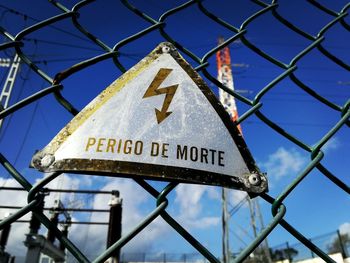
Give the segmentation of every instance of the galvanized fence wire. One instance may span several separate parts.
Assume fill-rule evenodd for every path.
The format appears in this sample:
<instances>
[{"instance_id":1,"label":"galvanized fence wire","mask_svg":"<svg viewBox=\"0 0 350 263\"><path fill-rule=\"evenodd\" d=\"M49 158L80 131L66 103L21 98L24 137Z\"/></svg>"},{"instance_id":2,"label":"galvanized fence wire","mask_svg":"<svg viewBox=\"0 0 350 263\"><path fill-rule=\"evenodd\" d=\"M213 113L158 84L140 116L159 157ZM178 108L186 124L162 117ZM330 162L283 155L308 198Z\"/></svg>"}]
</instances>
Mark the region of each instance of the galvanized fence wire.
<instances>
[{"instance_id":1,"label":"galvanized fence wire","mask_svg":"<svg viewBox=\"0 0 350 263\"><path fill-rule=\"evenodd\" d=\"M111 58L115 65L121 72L126 72L125 68L119 59L121 48L153 31L158 31L165 40L174 44L179 51L188 56L197 63L196 70L200 72L215 85L251 108L237 119L236 124L240 124L252 115L254 115L276 132L310 154L310 162L278 196L272 197L267 194L261 196L271 207L273 218L252 242L235 258L233 262L241 262L249 256L270 233L277 225L281 226L314 253L327 262L334 262L325 251L318 247L284 219L286 208L283 202L308 175L312 171L316 169L333 183L349 195L350 191L349 186L328 170L322 163L324 154L320 149L343 127L350 126L350 99L343 105L337 105L319 94L297 77L295 73L298 69L298 63L306 55L313 50L317 50L324 56L346 70L350 71L350 65L325 48L323 44L326 32L336 25L343 27L346 31L350 31L350 26L344 18L348 15L350 3L346 5L338 12L331 9L313 0L308 0L312 5L332 18L316 35L311 35L284 18L279 12L279 2L275 0L268 4L259 0L251 0L261 9L249 17L238 27L226 22L206 7L205 1L197 0L189 1L163 13L158 19L151 17L126 0L120 0L133 14L145 20L150 25L137 33L121 40L112 47L102 41L80 23L79 14L95 0L85 0L78 3L69 9L57 1L49 1L60 10L61 14L49 18L26 28L13 36L4 28L0 26L0 33L6 37L7 41L0 45L0 50L15 50L21 59L34 72L47 82L47 87L8 107L0 112L0 119L4 118L33 103L53 93L58 103L74 116L80 111L74 105L63 96L62 91L65 87L61 82L74 74L92 65ZM314 145L309 145L286 131L261 112L263 105L262 98L280 82L288 78L312 97L332 110L339 113L339 121ZM72 24L80 31L82 35L91 40L102 51L101 55L82 61L59 73L54 76L50 76L29 58L28 54L23 51L26 44L24 39L27 35L63 20L71 20ZM239 39L243 45L277 67L283 70L281 74L260 90L253 100L249 99L227 88L208 72L209 59L219 50ZM195 5L211 21L229 30L233 34L226 41L207 52L204 56L200 57L177 41L167 32L167 19L173 15ZM247 36L249 24L269 12L287 28L309 41L309 45L286 64L258 48ZM134 180L156 199L156 208L132 230L96 258L93 262L102 262L108 259L114 251L121 248L157 218L161 217L180 235L210 262L221 262L173 218L166 210L168 204L167 195L177 187L178 183L169 183L160 193L147 182L141 179ZM43 188L61 173L53 173L43 179L35 185L30 184L26 179L7 159L4 155L0 154L0 161L2 165L8 172L28 193L27 204L9 217L0 222L0 229L14 222L27 213L32 212L39 221L54 233L56 237L79 262L90 262L69 238L65 237L59 229L43 214L35 210L42 203L44 194Z\"/></svg>"}]
</instances>

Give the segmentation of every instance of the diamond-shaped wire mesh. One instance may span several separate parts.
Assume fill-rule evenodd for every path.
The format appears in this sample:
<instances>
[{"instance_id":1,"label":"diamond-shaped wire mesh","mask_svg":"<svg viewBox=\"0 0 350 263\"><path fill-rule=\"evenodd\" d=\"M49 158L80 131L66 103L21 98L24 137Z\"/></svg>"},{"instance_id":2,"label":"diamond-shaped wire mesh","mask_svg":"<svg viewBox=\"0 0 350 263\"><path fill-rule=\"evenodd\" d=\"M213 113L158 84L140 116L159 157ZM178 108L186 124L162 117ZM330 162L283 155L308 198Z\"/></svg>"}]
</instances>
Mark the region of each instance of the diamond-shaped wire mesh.
<instances>
[{"instance_id":1,"label":"diamond-shaped wire mesh","mask_svg":"<svg viewBox=\"0 0 350 263\"><path fill-rule=\"evenodd\" d=\"M335 63L344 70L349 71L350 67L340 55L333 53L323 45L332 36L327 34L333 27L341 27L348 35L350 27L345 18L348 14L350 3L335 11L315 1L309 1L310 5L329 18L327 23L318 25L320 29L314 34L309 33L280 13L279 1L268 3L258 0L254 0L249 3L254 11L250 16L244 17L239 25L234 25L226 21L213 11L206 7L206 1L192 0L165 11L157 19L127 0L121 0L130 19L144 20L146 26L137 30L134 34L118 39L111 45L106 43L94 34L94 29L81 23L85 10L96 1L86 0L76 4L70 9L57 1L49 1L59 10L60 14L26 27L14 35L7 31L6 26L0 27L0 31L6 40L0 46L0 50L13 51L19 56L22 62L28 65L30 72L42 78L46 84L37 92L9 106L0 112L0 118L5 120L47 96L53 95L61 108L75 116L79 111L76 107L74 98L66 99L61 91L74 88L69 85L69 80L80 72L96 64L111 60L121 72L125 72L127 68L120 59L123 53L121 50L136 41L140 41L155 33L160 34L162 41L172 42L182 54L191 61L199 73L215 86L234 96L241 103L248 109L241 115L236 124L248 123L251 116L255 116L268 127L297 147L309 154L310 160L301 173L296 174L279 195L272 197L265 193L261 196L271 207L273 217L252 242L246 246L233 262L243 262L273 230L279 225L296 238L307 248L327 262L333 262L326 250L307 238L285 219L286 207L283 203L288 197L308 176L312 171L317 170L333 184L343 190L346 194L350 193L349 186L330 171L322 162L324 154L320 149L342 128L349 128L350 100L340 105L319 94L316 88L309 85L307 81L298 76L299 66L305 57L316 52L317 56ZM303 90L311 98L331 111L338 114L338 121L312 146L284 128L263 112L265 99L282 81L289 81L299 89ZM81 37L90 40L102 53L54 74L48 69L39 65L26 49L31 35L50 26L63 22L72 24L80 33ZM267 64L274 67L277 73L275 79L269 79L266 85L259 86L256 96L251 99L229 89L220 83L208 68L217 51L239 40L244 48L248 49ZM162 191L158 191L147 182L141 179L134 180L155 199L156 208L128 233L96 258L92 262L103 262L109 258L114 251L121 248L156 219L160 217L210 262L220 262L210 251L198 241L167 212L168 201L166 196L177 187L177 183L169 183ZM28 203L12 215L0 222L1 229L17 220L24 215L33 212L36 217L46 228L50 229L78 262L89 262L88 258L83 254L69 238L65 237L59 229L44 214L37 212L36 207L43 202L45 186L60 175L59 173L50 174L33 186L16 168L16 165L8 161L7 157L1 154L0 159L2 165L7 171L28 193ZM202 56L182 42L184 38L176 39L182 32L173 35L173 31L168 31L168 27L174 25L173 15L178 19L182 13L193 9L206 18L207 23L213 23L229 32L225 42L209 50ZM249 26L268 16L285 29L299 36L302 46L287 63L283 62L276 56L258 46L250 35ZM80 96L84 96L83 91Z\"/></svg>"}]
</instances>

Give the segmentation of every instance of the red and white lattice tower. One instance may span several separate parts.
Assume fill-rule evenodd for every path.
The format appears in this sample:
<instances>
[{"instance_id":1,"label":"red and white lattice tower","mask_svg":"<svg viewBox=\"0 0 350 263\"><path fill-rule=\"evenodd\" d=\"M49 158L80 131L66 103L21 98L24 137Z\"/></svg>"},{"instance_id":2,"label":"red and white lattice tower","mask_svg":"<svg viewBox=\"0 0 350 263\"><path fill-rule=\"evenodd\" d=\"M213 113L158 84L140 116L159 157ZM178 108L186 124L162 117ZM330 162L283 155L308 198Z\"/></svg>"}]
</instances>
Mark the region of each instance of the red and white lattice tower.
<instances>
[{"instance_id":1,"label":"red and white lattice tower","mask_svg":"<svg viewBox=\"0 0 350 263\"><path fill-rule=\"evenodd\" d=\"M218 80L225 86L229 89L233 91L234 89L234 84L232 75L231 64L230 52L228 46L227 46L217 51L216 55L218 74ZM238 114L236 105L235 98L226 92L219 88L219 95L220 101L227 111L231 117L234 122L238 119ZM224 40L221 36L218 41L220 46L224 41ZM237 127L242 134L242 130L239 124Z\"/></svg>"},{"instance_id":2,"label":"red and white lattice tower","mask_svg":"<svg viewBox=\"0 0 350 263\"><path fill-rule=\"evenodd\" d=\"M230 54L228 46L227 46L217 51L216 56L218 71L218 79L223 85L229 89L234 90L233 77L232 78L231 61ZM229 197L228 189L222 187L222 243L223 263L230 263L229 232L229 221L230 217L228 211L228 201ZM235 121L238 119L237 109L234 97L230 95L226 92L219 88L219 95L220 101L230 115L232 120ZM220 37L218 41L219 45L223 43L224 39ZM240 126L238 126L239 131L241 132Z\"/></svg>"},{"instance_id":3,"label":"red and white lattice tower","mask_svg":"<svg viewBox=\"0 0 350 263\"><path fill-rule=\"evenodd\" d=\"M217 65L218 69L218 79L224 86L233 91L234 89L234 85L232 73L231 64L230 52L228 46L226 46L218 51L216 54ZM227 211L228 193L228 189L224 188L222 190L222 205L223 209L222 214L223 240L222 249L223 247L223 263L230 262L229 241L229 220L230 216ZM235 98L226 92L219 88L219 95L220 101L224 107L231 117L232 121L237 121L238 117L238 113L236 105ZM251 223L253 227L254 233L256 233L255 218L255 212L252 211L256 209L259 214L261 215L259 206L255 199L251 201L248 197L249 207L251 208ZM272 262L268 247L267 239L265 239L264 252L266 256L268 262ZM219 45L223 43L224 40L221 36L218 41ZM237 125L238 130L242 135L242 130L240 125ZM261 225L263 225L261 216L260 221Z\"/></svg>"}]
</instances>

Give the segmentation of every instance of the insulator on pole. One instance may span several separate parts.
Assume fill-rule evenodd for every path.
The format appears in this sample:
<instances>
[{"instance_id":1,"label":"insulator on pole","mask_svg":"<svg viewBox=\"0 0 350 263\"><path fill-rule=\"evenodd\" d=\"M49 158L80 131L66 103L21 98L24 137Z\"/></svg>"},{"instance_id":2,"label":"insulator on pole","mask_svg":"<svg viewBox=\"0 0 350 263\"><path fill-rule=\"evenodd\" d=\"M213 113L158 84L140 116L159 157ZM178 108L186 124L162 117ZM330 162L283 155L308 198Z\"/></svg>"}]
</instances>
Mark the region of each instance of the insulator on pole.
<instances>
[{"instance_id":1,"label":"insulator on pole","mask_svg":"<svg viewBox=\"0 0 350 263\"><path fill-rule=\"evenodd\" d=\"M68 237L68 232L69 224L65 224L64 223L63 228L61 231L64 237ZM64 252L65 250L65 246L61 241L59 246L60 250Z\"/></svg>"},{"instance_id":2,"label":"insulator on pole","mask_svg":"<svg viewBox=\"0 0 350 263\"><path fill-rule=\"evenodd\" d=\"M51 218L50 219L51 223L53 223L57 228L58 222L59 213L55 211L54 211ZM47 241L48 241L53 244L55 240L55 235L51 229L48 229L47 236Z\"/></svg>"},{"instance_id":3,"label":"insulator on pole","mask_svg":"<svg viewBox=\"0 0 350 263\"><path fill-rule=\"evenodd\" d=\"M32 216L30 222L29 221L30 234L37 234L40 228L41 224L41 223L34 215L34 213L32 213ZM33 211L37 212L38 213L43 213L44 205L44 201L42 201Z\"/></svg>"}]
</instances>

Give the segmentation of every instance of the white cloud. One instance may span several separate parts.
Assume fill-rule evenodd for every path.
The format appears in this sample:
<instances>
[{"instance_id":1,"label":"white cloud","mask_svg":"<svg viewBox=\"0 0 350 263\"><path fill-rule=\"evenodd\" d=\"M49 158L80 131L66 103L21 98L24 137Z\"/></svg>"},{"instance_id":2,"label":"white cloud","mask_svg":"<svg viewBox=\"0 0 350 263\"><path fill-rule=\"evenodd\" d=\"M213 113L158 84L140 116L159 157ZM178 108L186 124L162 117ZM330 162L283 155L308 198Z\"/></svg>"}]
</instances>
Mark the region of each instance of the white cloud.
<instances>
[{"instance_id":1,"label":"white cloud","mask_svg":"<svg viewBox=\"0 0 350 263\"><path fill-rule=\"evenodd\" d=\"M340 142L338 138L337 137L333 137L329 139L321 149L322 149L324 153L328 153L329 151L334 150L338 148L339 148L340 144Z\"/></svg>"},{"instance_id":2,"label":"white cloud","mask_svg":"<svg viewBox=\"0 0 350 263\"><path fill-rule=\"evenodd\" d=\"M81 188L85 189L91 185L93 181L87 176L78 176L68 175L63 173L53 180L46 185L45 188L56 189L62 189L75 190ZM65 205L71 207L70 203L74 202L77 196L71 193L59 193L53 192L45 198L45 207L54 207L54 201L58 199ZM35 181L37 182L43 179L40 178Z\"/></svg>"},{"instance_id":3,"label":"white cloud","mask_svg":"<svg viewBox=\"0 0 350 263\"><path fill-rule=\"evenodd\" d=\"M109 181L100 191L108 191L117 190L120 192L120 196L123 200L123 214L122 218L123 222L123 230L128 231L143 218L144 214L140 212L141 206L146 203L149 197L148 193L132 180L128 179L121 179L117 178ZM111 197L110 195L96 195L93 204L93 208L99 209L104 208L109 208L108 203ZM108 214L94 213L91 218L92 220L103 219L106 221L108 220ZM103 214L104 218L101 218Z\"/></svg>"},{"instance_id":4,"label":"white cloud","mask_svg":"<svg viewBox=\"0 0 350 263\"><path fill-rule=\"evenodd\" d=\"M346 222L339 226L339 230L341 234L346 234L350 235L350 222Z\"/></svg>"},{"instance_id":5,"label":"white cloud","mask_svg":"<svg viewBox=\"0 0 350 263\"><path fill-rule=\"evenodd\" d=\"M175 201L171 200L173 207L173 216L187 229L203 229L219 225L220 221L220 216L205 215L209 211L204 209L203 204L208 201L221 205L221 193L219 188L207 186L180 184L175 191ZM142 221L155 207L155 199L134 181L129 179L117 178L106 178L103 180L98 180L98 185L102 185L101 190L119 190L121 198L123 198L122 231L124 236ZM105 250L107 233L107 226L89 225L91 226L73 224L69 230L69 237L75 245L92 259ZM138 235L122 248L122 253L150 252L154 252L158 240L164 240L169 235L174 233L172 229L163 219L159 217L150 224ZM45 187L52 188L75 189L86 189L91 186L95 182L93 177L62 174ZM6 250L15 255L24 255L27 249L23 244L25 238L25 234L28 233L28 224L22 224L16 223L12 225L11 236ZM13 205L24 206L27 202L27 192L9 191L0 191L0 198L2 205ZM89 203L84 203L83 207L92 207L98 209L109 209L108 202L111 196L103 194L104 195L94 195L90 201L85 198L84 201L89 201ZM67 193L52 193L45 198L45 207L49 207L53 205L55 199L60 198L66 206L73 206L68 204L73 201L72 195ZM84 217L79 213L75 213L73 219L79 221L87 221L108 222L109 218L109 213L93 213ZM18 183L13 179L6 179L6 186L18 186ZM0 219L10 210L0 209ZM5 179L0 178L0 185L5 184ZM43 225L41 233L46 234L46 229ZM25 216L26 221L30 219L30 213ZM79 198L78 194L75 198Z\"/></svg>"},{"instance_id":6,"label":"white cloud","mask_svg":"<svg viewBox=\"0 0 350 263\"><path fill-rule=\"evenodd\" d=\"M207 192L207 197L213 199L217 199L219 194L208 186L187 184L181 184L175 189L176 194L175 203L179 203L179 214L177 217L181 223L190 228L198 228L202 229L218 225L220 221L220 217L207 217L203 216L202 211L202 203L205 195Z\"/></svg>"},{"instance_id":7,"label":"white cloud","mask_svg":"<svg viewBox=\"0 0 350 263\"><path fill-rule=\"evenodd\" d=\"M221 200L221 192L220 188L216 187L207 187L206 192L209 198L215 200Z\"/></svg>"},{"instance_id":8,"label":"white cloud","mask_svg":"<svg viewBox=\"0 0 350 263\"><path fill-rule=\"evenodd\" d=\"M142 188L132 180L128 179L112 178L114 179L109 180L101 190L104 191L119 190L120 196L123 200L122 209L122 233L125 235L136 227L154 208L150 209L145 209L147 202L150 198L154 199ZM170 229L162 219L157 218L138 235L133 239L127 245L123 247L123 252L126 253L147 252L152 250L154 241L158 239L167 235ZM84 244L84 251L87 252L95 251L95 256L103 251L106 245L107 230L107 226L100 226L92 225L87 228L82 226L71 229L71 235L78 244ZM93 201L93 208L98 209L109 209L108 202L112 196L108 195L96 195ZM93 213L90 219L91 221L102 222L108 222L109 218L109 213ZM84 242L88 236L89 243Z\"/></svg>"},{"instance_id":9,"label":"white cloud","mask_svg":"<svg viewBox=\"0 0 350 263\"><path fill-rule=\"evenodd\" d=\"M201 201L202 197L206 190L206 186L199 185L185 184L180 184L182 185L177 186L175 191L176 193L176 197L175 202L179 203L180 209L180 215L189 219L193 219L197 217L202 209Z\"/></svg>"},{"instance_id":10,"label":"white cloud","mask_svg":"<svg viewBox=\"0 0 350 263\"><path fill-rule=\"evenodd\" d=\"M16 261L20 262L24 261L24 256L27 250L23 243L25 236L29 231L29 223L13 223L11 226L11 230L6 249L9 253L16 256ZM44 187L52 188L71 189L76 189L89 184L89 179L81 177L74 177L64 174L63 174ZM28 193L25 191L17 191L1 190L0 195L1 205L6 206L19 206L24 207L27 203L27 197ZM54 204L54 200L58 198L65 202L69 202L72 195L65 193L52 193L45 197L45 207L52 207ZM8 187L21 187L19 183L15 179L9 178L10 179L0 178L0 185ZM0 221L6 214L17 212L13 209L0 209ZM31 213L28 213L20 219L23 220L31 220ZM40 234L46 235L46 228L41 225ZM50 217L49 213L46 210L45 214ZM36 181L39 181L41 178Z\"/></svg>"},{"instance_id":11,"label":"white cloud","mask_svg":"<svg viewBox=\"0 0 350 263\"><path fill-rule=\"evenodd\" d=\"M28 224L18 223L13 223L11 226L10 236L9 237L6 250L11 254L16 254L20 251L26 251L23 242L25 238L24 234L28 232ZM6 206L23 206L27 204L27 191L13 191L1 190L0 195L1 205ZM10 179L0 178L0 185L8 187L21 187L15 179ZM4 218L8 213L12 214L16 212L16 210L10 209L0 209L0 220ZM30 220L30 213L21 218L21 220Z\"/></svg>"},{"instance_id":12,"label":"white cloud","mask_svg":"<svg viewBox=\"0 0 350 263\"><path fill-rule=\"evenodd\" d=\"M221 218L219 217L202 217L198 218L194 219L196 220L183 219L185 218L180 219L181 223L183 223L186 228L205 229L206 229L209 227L216 226L221 222Z\"/></svg>"},{"instance_id":13,"label":"white cloud","mask_svg":"<svg viewBox=\"0 0 350 263\"><path fill-rule=\"evenodd\" d=\"M230 197L229 201L231 205L232 204L234 206L241 202L243 199L247 198L247 193L243 191L233 190L229 192L231 193L229 199Z\"/></svg>"},{"instance_id":14,"label":"white cloud","mask_svg":"<svg viewBox=\"0 0 350 263\"><path fill-rule=\"evenodd\" d=\"M295 173L300 171L305 164L306 160L301 154L294 149L290 149L288 150L283 147L279 147L277 151L269 156L267 162L261 163L261 167L265 169L269 177L273 177L276 179L283 177L291 173Z\"/></svg>"},{"instance_id":15,"label":"white cloud","mask_svg":"<svg viewBox=\"0 0 350 263\"><path fill-rule=\"evenodd\" d=\"M1 205L6 206L22 206L26 204L27 204L27 192L25 191L12 191L2 190L1 189L0 194ZM1 186L12 187L21 187L21 185L14 179L8 179L0 178L0 184ZM5 209L1 209L0 212L0 219L4 217L4 214L10 212L14 212L14 210Z\"/></svg>"},{"instance_id":16,"label":"white cloud","mask_svg":"<svg viewBox=\"0 0 350 263\"><path fill-rule=\"evenodd\" d=\"M148 194L147 192L131 179L112 178L108 178L98 182L104 186L100 190L105 191L116 190L120 190L120 195L123 199L122 228L123 235L135 228L155 207L155 199ZM93 259L106 249L107 230L107 225L81 225L73 224L69 230L69 237L77 247L83 251L83 253ZM127 253L144 252L152 251L155 241L165 237L170 233L171 228L161 218L157 218L123 248L123 252ZM13 223L12 226L9 240L6 250L13 255L19 256L26 254L27 248L22 244L29 229L28 224ZM44 187L51 188L74 189L85 189L92 184L91 179L87 179L86 176L74 176L63 174ZM23 206L27 204L27 191L0 191L1 205ZM90 207L98 209L109 209L108 202L112 196L106 194L94 195L91 204L85 203L82 205L86 208ZM58 198L67 206L73 207L68 203L72 202L72 195L68 193L52 193L45 198L45 207L50 207L54 205L54 200ZM109 218L109 213L93 213L89 216L83 216L79 213L75 213L72 221L85 221L108 222ZM7 179L0 178L0 185L13 186L20 186L14 179ZM4 209L0 209L0 219L2 219L7 212L14 212L14 210ZM22 219L29 220L32 213L29 213ZM46 228L42 225L41 233L46 235ZM152 206L148 205L150 200L153 201ZM16 258L20 261L23 259ZM87 201L85 197L83 201Z\"/></svg>"}]
</instances>

